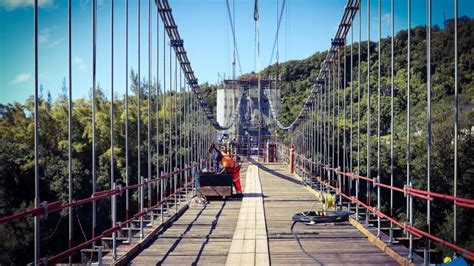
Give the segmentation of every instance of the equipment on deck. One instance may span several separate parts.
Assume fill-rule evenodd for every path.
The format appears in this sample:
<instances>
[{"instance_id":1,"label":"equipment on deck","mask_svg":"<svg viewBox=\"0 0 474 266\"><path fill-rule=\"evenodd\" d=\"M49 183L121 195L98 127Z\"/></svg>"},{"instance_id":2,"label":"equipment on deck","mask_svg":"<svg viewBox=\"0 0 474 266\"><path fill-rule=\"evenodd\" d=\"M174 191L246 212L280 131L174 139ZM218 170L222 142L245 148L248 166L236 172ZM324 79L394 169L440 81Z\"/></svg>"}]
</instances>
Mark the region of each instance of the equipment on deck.
<instances>
[{"instance_id":1,"label":"equipment on deck","mask_svg":"<svg viewBox=\"0 0 474 266\"><path fill-rule=\"evenodd\" d=\"M313 211L303 212L295 214L292 218L293 221L298 222L305 222L326 223L330 223L347 221L349 217L350 213L346 211Z\"/></svg>"},{"instance_id":2,"label":"equipment on deck","mask_svg":"<svg viewBox=\"0 0 474 266\"><path fill-rule=\"evenodd\" d=\"M199 184L198 193L203 196L209 197L210 196L219 196L225 198L232 195L232 191L233 181L231 174L223 173L219 174L219 173L204 172L200 174L199 180Z\"/></svg>"}]
</instances>

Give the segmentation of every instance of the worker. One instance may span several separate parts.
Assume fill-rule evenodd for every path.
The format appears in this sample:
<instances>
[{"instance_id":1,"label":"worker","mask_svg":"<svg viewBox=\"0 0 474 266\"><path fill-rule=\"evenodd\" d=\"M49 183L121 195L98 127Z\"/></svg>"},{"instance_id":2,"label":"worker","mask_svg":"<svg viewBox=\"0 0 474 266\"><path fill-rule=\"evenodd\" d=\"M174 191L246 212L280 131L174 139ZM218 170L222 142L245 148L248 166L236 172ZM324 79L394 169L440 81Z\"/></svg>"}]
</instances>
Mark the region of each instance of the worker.
<instances>
[{"instance_id":1,"label":"worker","mask_svg":"<svg viewBox=\"0 0 474 266\"><path fill-rule=\"evenodd\" d=\"M220 150L216 148L215 144L213 143L210 148L210 151L215 150L218 154L218 159L220 162L223 168L221 172L220 173L226 172L232 175L233 182L237 193L241 195L242 191L240 180L240 165L232 159L232 157L228 152L227 154L227 149L224 145L223 148L224 151L220 151Z\"/></svg>"}]
</instances>

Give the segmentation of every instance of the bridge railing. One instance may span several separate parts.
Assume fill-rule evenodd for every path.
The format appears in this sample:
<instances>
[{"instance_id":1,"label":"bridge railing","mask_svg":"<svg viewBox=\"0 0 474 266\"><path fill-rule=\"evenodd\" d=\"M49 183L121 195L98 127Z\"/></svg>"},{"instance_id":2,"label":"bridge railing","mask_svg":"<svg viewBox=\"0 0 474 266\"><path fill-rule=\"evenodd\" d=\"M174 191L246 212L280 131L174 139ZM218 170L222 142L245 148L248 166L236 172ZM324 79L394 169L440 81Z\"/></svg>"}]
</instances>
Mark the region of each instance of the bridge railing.
<instances>
[{"instance_id":1,"label":"bridge railing","mask_svg":"<svg viewBox=\"0 0 474 266\"><path fill-rule=\"evenodd\" d=\"M161 215L163 212L163 206L173 201L174 206L178 206L178 194L183 193L188 196L191 193L195 193L194 181L195 173L209 164L209 160L203 160L199 163L194 163L181 169L176 169L170 173L164 174L149 180L145 179L140 183L123 187L114 183L113 189L99 191L87 198L74 201L72 203L59 201L49 202L44 202L38 207L19 212L9 216L0 218L0 225L23 218L34 217L46 217L48 214L65 210L71 207L75 207L84 205L104 199L111 198L115 201L117 196L121 197L125 191L139 190L141 195L145 194L145 189L148 189L148 194L151 195L151 184L161 187L156 196L156 202L152 203L151 197L149 198L147 207L141 206L138 212L122 221L118 221L111 227L105 230L101 233L82 243L68 249L56 255L41 259L41 264L56 264L61 262L81 250L90 246L104 238L122 230L125 226L129 225L135 220L140 219L140 230L142 239L144 236L143 231L144 227L143 218L149 215L153 221L153 211L160 210ZM114 257L116 253L115 244L112 251ZM128 235L131 244L131 234ZM162 214L161 218L163 222Z\"/></svg>"},{"instance_id":2,"label":"bridge railing","mask_svg":"<svg viewBox=\"0 0 474 266\"><path fill-rule=\"evenodd\" d=\"M474 260L474 252L443 239L414 226L407 221L400 221L389 215L370 205L367 200L364 202L359 198L360 182L354 181L363 180L373 184L374 187L381 186L379 187L402 193L407 197L414 197L429 201L438 200L444 200L451 201L458 206L468 208L474 208L474 200L412 188L411 186L405 186L402 188L381 183L375 179L366 177L353 172L344 172L337 168L315 161L300 154L295 154L295 165L296 173L302 177L305 185L312 186L317 183L321 191L330 190L336 193L339 197L339 207L342 208L342 198L346 199L350 204L354 204L363 208L374 215L382 219L386 219L414 236L432 240L463 255L470 260ZM355 218L359 220L358 212L359 208L356 208ZM344 178L348 182L342 182ZM356 193L353 195L354 189Z\"/></svg>"}]
</instances>

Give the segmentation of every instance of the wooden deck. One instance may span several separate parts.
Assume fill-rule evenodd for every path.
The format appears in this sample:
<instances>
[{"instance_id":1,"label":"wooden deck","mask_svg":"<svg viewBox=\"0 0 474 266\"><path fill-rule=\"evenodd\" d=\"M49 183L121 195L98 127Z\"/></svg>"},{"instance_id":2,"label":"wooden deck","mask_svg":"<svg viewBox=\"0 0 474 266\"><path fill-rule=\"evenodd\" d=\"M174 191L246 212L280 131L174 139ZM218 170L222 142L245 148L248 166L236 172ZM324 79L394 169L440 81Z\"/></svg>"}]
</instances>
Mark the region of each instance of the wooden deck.
<instances>
[{"instance_id":1,"label":"wooden deck","mask_svg":"<svg viewBox=\"0 0 474 266\"><path fill-rule=\"evenodd\" d=\"M358 230L348 222L339 224L320 224L312 226L297 223L294 228L304 249L314 257L317 261L304 254L291 230L293 214L310 209L315 202L315 196L301 185L300 181L288 173L286 166L275 164L258 165L244 165L241 170L242 183L247 196L242 200L236 199L211 201L205 206L190 205L189 209L165 230L129 263L139 265L213 265L311 265L320 264L397 265L397 262L373 244ZM321 209L319 201L314 208Z\"/></svg>"},{"instance_id":2,"label":"wooden deck","mask_svg":"<svg viewBox=\"0 0 474 266\"><path fill-rule=\"evenodd\" d=\"M139 265L190 265L194 264L205 265L225 265L231 245L239 214L242 200L226 200L218 199L210 201L206 206L200 206L191 204L188 210L175 222L166 230L158 235L155 241L151 244L132 260L130 264ZM241 169L241 182L244 190L245 188L247 165L244 164Z\"/></svg>"},{"instance_id":3,"label":"wooden deck","mask_svg":"<svg viewBox=\"0 0 474 266\"><path fill-rule=\"evenodd\" d=\"M399 264L377 247L367 240L365 236L349 223L306 225L299 223L295 225L294 230L298 236L303 247L307 252L317 259L317 262L304 254L290 229L292 224L291 217L296 213L309 210L315 202L315 196L301 185L300 181L288 174L286 166L276 164L260 166L260 176L263 188L265 212L268 235L270 257L272 265L314 265L319 263L324 265L333 264L385 265L397 265ZM317 202L313 209L321 210L321 203Z\"/></svg>"}]
</instances>

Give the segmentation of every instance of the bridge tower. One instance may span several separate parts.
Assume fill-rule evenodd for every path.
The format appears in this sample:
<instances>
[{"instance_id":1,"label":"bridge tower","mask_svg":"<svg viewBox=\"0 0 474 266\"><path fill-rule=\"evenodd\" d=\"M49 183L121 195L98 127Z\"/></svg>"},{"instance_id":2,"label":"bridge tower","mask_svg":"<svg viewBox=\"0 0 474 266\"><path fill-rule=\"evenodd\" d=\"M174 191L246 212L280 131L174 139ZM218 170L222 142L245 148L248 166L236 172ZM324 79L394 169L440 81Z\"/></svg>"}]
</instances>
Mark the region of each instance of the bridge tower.
<instances>
[{"instance_id":1,"label":"bridge tower","mask_svg":"<svg viewBox=\"0 0 474 266\"><path fill-rule=\"evenodd\" d=\"M234 80L229 79L223 81L224 85L217 90L217 121L222 125L228 124L237 105L241 97L236 123L226 132L231 140L235 140L245 147L245 151L249 148L256 148L259 142L262 146L270 137L270 132L269 127L272 117L270 102L277 113L280 105L280 90L276 87L276 77L263 77L260 79L261 85L261 91L258 90L258 79L257 75L246 75ZM258 101L260 93L260 109ZM260 135L260 141L257 140Z\"/></svg>"}]
</instances>

